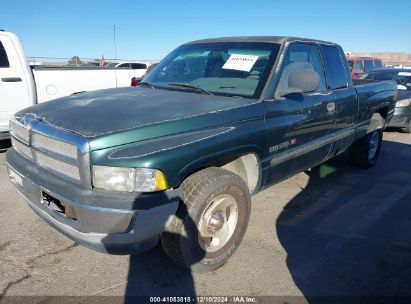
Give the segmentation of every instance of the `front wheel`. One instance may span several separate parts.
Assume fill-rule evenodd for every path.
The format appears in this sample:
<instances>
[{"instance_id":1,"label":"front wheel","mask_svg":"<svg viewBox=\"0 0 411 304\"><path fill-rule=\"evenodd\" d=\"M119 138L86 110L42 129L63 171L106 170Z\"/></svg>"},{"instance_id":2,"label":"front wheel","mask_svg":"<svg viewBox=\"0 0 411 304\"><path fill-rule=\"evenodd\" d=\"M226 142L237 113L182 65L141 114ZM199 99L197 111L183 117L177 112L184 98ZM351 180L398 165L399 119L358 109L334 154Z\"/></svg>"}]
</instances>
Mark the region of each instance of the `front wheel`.
<instances>
[{"instance_id":1,"label":"front wheel","mask_svg":"<svg viewBox=\"0 0 411 304\"><path fill-rule=\"evenodd\" d=\"M402 128L402 131L405 133L411 133L411 120L406 127Z\"/></svg>"},{"instance_id":2,"label":"front wheel","mask_svg":"<svg viewBox=\"0 0 411 304\"><path fill-rule=\"evenodd\" d=\"M350 148L350 159L353 164L359 167L364 168L369 168L375 165L379 156L381 148L382 142L382 138L383 134L381 130L376 130L368 134L358 141L353 144Z\"/></svg>"},{"instance_id":3,"label":"front wheel","mask_svg":"<svg viewBox=\"0 0 411 304\"><path fill-rule=\"evenodd\" d=\"M248 188L244 181L238 176L229 171L219 168L212 167L200 171L187 178L181 185L182 199L178 210L171 223L161 237L162 246L169 257L177 263L196 272L206 272L211 271L223 265L233 254L238 247L246 231L250 215L250 196Z\"/></svg>"}]
</instances>

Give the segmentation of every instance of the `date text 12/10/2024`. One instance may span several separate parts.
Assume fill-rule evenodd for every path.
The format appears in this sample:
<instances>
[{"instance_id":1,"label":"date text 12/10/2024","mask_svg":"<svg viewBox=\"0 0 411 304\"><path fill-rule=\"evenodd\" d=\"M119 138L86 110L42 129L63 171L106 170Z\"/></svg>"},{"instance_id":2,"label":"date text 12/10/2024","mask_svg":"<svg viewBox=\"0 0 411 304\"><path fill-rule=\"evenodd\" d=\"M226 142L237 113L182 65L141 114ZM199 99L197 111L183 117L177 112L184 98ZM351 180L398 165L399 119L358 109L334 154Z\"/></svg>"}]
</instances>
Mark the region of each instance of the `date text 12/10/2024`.
<instances>
[{"instance_id":1,"label":"date text 12/10/2024","mask_svg":"<svg viewBox=\"0 0 411 304\"><path fill-rule=\"evenodd\" d=\"M170 297L164 296L166 297L149 297L150 303L259 303L255 297L241 296L196 296L191 297L189 296L180 297L174 296Z\"/></svg>"}]
</instances>

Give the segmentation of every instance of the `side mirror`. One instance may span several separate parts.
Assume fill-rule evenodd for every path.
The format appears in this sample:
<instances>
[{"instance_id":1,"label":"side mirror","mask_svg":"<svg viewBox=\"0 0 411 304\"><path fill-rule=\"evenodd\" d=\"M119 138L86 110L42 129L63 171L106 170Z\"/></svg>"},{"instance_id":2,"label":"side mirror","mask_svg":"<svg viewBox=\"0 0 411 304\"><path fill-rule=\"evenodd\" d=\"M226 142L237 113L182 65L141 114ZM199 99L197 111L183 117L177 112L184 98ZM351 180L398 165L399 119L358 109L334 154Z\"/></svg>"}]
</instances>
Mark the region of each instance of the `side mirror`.
<instances>
[{"instance_id":1,"label":"side mirror","mask_svg":"<svg viewBox=\"0 0 411 304\"><path fill-rule=\"evenodd\" d=\"M320 78L319 74L314 71L310 70L295 70L289 75L288 80L288 89L282 90L279 95L280 97L284 97L291 94L300 94L304 93L313 92L319 88L320 84Z\"/></svg>"}]
</instances>

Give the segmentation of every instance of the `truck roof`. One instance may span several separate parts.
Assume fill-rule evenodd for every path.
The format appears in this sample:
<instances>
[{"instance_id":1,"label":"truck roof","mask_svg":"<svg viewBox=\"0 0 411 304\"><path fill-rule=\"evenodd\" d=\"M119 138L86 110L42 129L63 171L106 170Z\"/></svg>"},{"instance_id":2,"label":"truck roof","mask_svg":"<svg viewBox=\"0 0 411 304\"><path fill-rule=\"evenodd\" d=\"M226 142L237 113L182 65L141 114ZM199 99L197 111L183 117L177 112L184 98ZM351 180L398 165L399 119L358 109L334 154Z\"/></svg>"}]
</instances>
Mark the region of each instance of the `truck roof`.
<instances>
[{"instance_id":1,"label":"truck roof","mask_svg":"<svg viewBox=\"0 0 411 304\"><path fill-rule=\"evenodd\" d=\"M365 60L381 60L380 58L368 56L357 56L353 57L349 57L346 59L350 61Z\"/></svg>"},{"instance_id":2,"label":"truck roof","mask_svg":"<svg viewBox=\"0 0 411 304\"><path fill-rule=\"evenodd\" d=\"M284 36L236 36L232 37L228 37L212 38L192 41L187 43L188 44L206 43L225 42L260 42L269 43L282 44L288 42L297 41L312 42L316 42L333 45L337 45L335 43L324 41L314 39L294 37Z\"/></svg>"}]
</instances>

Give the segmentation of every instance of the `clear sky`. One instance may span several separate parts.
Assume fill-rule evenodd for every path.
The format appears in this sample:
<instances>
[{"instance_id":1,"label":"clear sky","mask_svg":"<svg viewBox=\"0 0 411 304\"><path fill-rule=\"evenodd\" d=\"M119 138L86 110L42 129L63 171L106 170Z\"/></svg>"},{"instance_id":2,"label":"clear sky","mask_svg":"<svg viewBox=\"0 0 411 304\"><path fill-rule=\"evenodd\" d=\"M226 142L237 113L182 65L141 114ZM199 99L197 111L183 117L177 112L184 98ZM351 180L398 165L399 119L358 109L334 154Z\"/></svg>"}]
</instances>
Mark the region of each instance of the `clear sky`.
<instances>
[{"instance_id":1,"label":"clear sky","mask_svg":"<svg viewBox=\"0 0 411 304\"><path fill-rule=\"evenodd\" d=\"M306 37L327 40L341 44L345 50L358 52L381 51L411 52L411 1L405 0L395 5L393 1L349 0L339 1L327 0L284 1L264 0L239 0L235 1L213 0L201 1L169 0L123 1L65 0L36 0L0 0L0 28L16 33L20 37L27 56L68 57L76 55L81 57L98 58L104 54L105 58L114 58L113 33L113 25L116 24L117 58L132 59L160 59L177 46L187 41L210 37L256 35L281 35Z\"/></svg>"}]
</instances>

